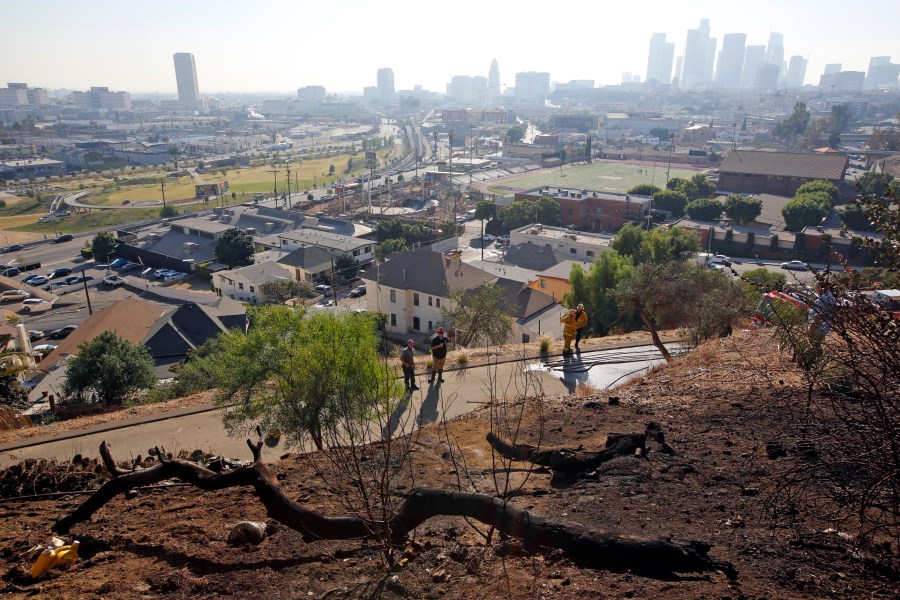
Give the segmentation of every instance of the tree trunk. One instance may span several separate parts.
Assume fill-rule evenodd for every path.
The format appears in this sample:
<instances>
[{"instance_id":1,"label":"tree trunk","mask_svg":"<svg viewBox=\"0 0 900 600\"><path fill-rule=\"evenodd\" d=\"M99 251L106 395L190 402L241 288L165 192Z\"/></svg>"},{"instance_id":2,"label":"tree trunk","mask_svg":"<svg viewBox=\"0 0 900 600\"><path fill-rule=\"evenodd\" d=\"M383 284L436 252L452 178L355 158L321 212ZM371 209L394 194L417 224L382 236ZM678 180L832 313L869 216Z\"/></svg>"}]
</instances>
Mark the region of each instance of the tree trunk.
<instances>
[{"instance_id":1,"label":"tree trunk","mask_svg":"<svg viewBox=\"0 0 900 600\"><path fill-rule=\"evenodd\" d=\"M634 301L635 308L639 313L642 320L647 327L651 335L652 341L654 345L661 353L664 359L669 363L674 362L672 357L660 339L653 319L648 316L638 301Z\"/></svg>"},{"instance_id":2,"label":"tree trunk","mask_svg":"<svg viewBox=\"0 0 900 600\"><path fill-rule=\"evenodd\" d=\"M703 542L645 538L622 537L613 533L592 531L578 525L548 520L515 507L502 499L484 494L468 492L456 492L427 488L415 488L386 526L394 538L401 539L427 520L437 516L461 516L477 520L523 542L527 549L560 549L581 565L620 571L630 571L650 576L669 577L676 573L721 571L733 580L738 574L731 564L712 560L708 555L710 545ZM328 539L354 539L371 538L377 527L358 516L328 517L310 510L288 498L281 489L274 472L259 459L263 443L261 438L257 443L247 442L253 452L254 464L218 474L188 461L165 458L163 452L155 451L161 463L143 470L126 471L117 467L104 442L99 449L112 478L69 515L60 519L52 528L64 534L73 526L88 519L114 497L131 489L176 478L206 491L251 485L271 518L299 532L306 542Z\"/></svg>"},{"instance_id":3,"label":"tree trunk","mask_svg":"<svg viewBox=\"0 0 900 600\"><path fill-rule=\"evenodd\" d=\"M487 436L488 443L502 456L509 459L529 462L537 465L549 467L555 472L571 475L596 469L600 465L620 456L632 456L636 453L644 455L646 434L610 434L607 439L605 449L598 452L585 452L569 449L552 449L539 451L533 446L507 443L490 431Z\"/></svg>"}]
</instances>

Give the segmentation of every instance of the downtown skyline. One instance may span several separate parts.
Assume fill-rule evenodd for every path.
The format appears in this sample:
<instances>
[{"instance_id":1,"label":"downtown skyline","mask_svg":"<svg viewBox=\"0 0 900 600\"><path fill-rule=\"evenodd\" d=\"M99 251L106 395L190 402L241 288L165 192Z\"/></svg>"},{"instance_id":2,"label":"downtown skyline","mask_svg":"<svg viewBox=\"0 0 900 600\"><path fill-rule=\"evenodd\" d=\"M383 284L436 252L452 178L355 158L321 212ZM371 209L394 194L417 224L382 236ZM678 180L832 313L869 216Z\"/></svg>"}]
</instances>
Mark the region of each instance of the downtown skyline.
<instances>
[{"instance_id":1,"label":"downtown skyline","mask_svg":"<svg viewBox=\"0 0 900 600\"><path fill-rule=\"evenodd\" d=\"M701 1L682 8L650 1L639 9L585 6L573 3L556 6L554 11L522 11L461 1L448 16L406 1L378 7L351 0L337 13L327 11L323 5L303 6L277 1L250 8L246 4L199 2L183 4L163 0L146 9L127 8L107 0L90 0L77 6L54 0L40 5L9 5L5 10L15 24L0 40L0 83L23 81L33 87L81 89L97 86L134 93L176 94L171 55L181 52L194 54L201 95L225 92L292 92L305 85L323 85L330 92L360 94L363 87L375 85L378 68L392 68L397 91L418 86L442 93L453 75L487 76L492 58L498 59L502 87L514 87L516 72L549 71L551 81L564 83L574 79L593 79L597 85L619 84L623 70L645 75L650 37L664 31L676 57L684 55L687 30L695 29L700 19L709 19L710 36L722 41L726 34L745 33L747 46L766 44L771 32L783 33L785 57L798 55L808 59L805 82L816 84L827 63L842 63L844 70L866 71L871 56L900 54L890 28L894 19L847 19L845 4L802 1L787 6L771 1L758 2L751 8ZM867 4L866 14L898 15L895 3L879 0ZM447 35L435 36L438 25ZM556 43L568 31L565 44Z\"/></svg>"}]
</instances>

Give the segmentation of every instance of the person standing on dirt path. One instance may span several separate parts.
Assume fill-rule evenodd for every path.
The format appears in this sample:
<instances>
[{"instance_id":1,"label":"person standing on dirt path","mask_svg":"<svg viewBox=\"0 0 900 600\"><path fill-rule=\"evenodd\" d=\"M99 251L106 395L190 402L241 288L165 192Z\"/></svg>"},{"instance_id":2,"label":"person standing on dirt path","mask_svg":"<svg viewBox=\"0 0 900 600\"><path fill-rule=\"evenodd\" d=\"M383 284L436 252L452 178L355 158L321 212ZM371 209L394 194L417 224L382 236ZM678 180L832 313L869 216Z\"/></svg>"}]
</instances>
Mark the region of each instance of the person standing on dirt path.
<instances>
[{"instance_id":1,"label":"person standing on dirt path","mask_svg":"<svg viewBox=\"0 0 900 600\"><path fill-rule=\"evenodd\" d=\"M400 354L400 359L404 376L404 384L407 389L411 391L420 389L415 383L414 343L410 338Z\"/></svg>"},{"instance_id":2,"label":"person standing on dirt path","mask_svg":"<svg viewBox=\"0 0 900 600\"><path fill-rule=\"evenodd\" d=\"M575 310L575 325L576 329L575 342L575 348L577 351L585 328L588 322L588 318L586 313L584 310L584 304L579 303Z\"/></svg>"},{"instance_id":3,"label":"person standing on dirt path","mask_svg":"<svg viewBox=\"0 0 900 600\"><path fill-rule=\"evenodd\" d=\"M435 337L431 341L430 347L432 355L432 369L429 384L433 384L437 376L439 384L444 382L442 375L445 363L449 343L449 339L445 335L444 327L438 327Z\"/></svg>"},{"instance_id":4,"label":"person standing on dirt path","mask_svg":"<svg viewBox=\"0 0 900 600\"><path fill-rule=\"evenodd\" d=\"M572 353L571 346L576 334L576 327L575 322L576 318L575 313L576 313L575 309L571 309L561 317L560 321L563 325L564 343L563 355Z\"/></svg>"}]
</instances>

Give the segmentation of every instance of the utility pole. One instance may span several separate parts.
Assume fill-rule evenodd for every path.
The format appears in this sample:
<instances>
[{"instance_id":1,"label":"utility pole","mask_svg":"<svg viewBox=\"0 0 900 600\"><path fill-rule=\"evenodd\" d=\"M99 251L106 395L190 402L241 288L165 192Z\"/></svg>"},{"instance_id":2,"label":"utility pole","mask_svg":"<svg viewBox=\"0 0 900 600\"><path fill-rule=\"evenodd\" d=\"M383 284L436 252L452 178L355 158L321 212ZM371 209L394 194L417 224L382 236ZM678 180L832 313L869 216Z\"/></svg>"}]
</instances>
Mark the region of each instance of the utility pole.
<instances>
[{"instance_id":1,"label":"utility pole","mask_svg":"<svg viewBox=\"0 0 900 600\"><path fill-rule=\"evenodd\" d=\"M669 159L668 164L666 175L666 187L668 187L672 158L672 154L674 146L675 133L671 131L668 135L670 143Z\"/></svg>"},{"instance_id":2,"label":"utility pole","mask_svg":"<svg viewBox=\"0 0 900 600\"><path fill-rule=\"evenodd\" d=\"M165 191L165 179L161 177L160 181L161 185L162 197L163 208L167 207L166 206Z\"/></svg>"},{"instance_id":3,"label":"utility pole","mask_svg":"<svg viewBox=\"0 0 900 600\"><path fill-rule=\"evenodd\" d=\"M291 207L291 180L290 175L291 173L290 164L288 161L287 165L287 183L288 187L287 196L287 207L289 211Z\"/></svg>"},{"instance_id":4,"label":"utility pole","mask_svg":"<svg viewBox=\"0 0 900 600\"><path fill-rule=\"evenodd\" d=\"M331 270L332 274L331 283L331 287L334 299L334 306L337 307L338 305L338 298L337 294L336 285L337 281L335 277L335 263L333 255L331 258Z\"/></svg>"},{"instance_id":5,"label":"utility pole","mask_svg":"<svg viewBox=\"0 0 900 600\"><path fill-rule=\"evenodd\" d=\"M277 170L269 170L266 172L269 172L273 174L274 178L274 187L273 192L276 203L277 205Z\"/></svg>"},{"instance_id":6,"label":"utility pole","mask_svg":"<svg viewBox=\"0 0 900 600\"><path fill-rule=\"evenodd\" d=\"M92 307L89 294L89 291L86 278L85 280L83 271L82 274L82 280L86 296L87 303L89 311L89 315L92 315ZM109 261L107 256L107 265Z\"/></svg>"}]
</instances>

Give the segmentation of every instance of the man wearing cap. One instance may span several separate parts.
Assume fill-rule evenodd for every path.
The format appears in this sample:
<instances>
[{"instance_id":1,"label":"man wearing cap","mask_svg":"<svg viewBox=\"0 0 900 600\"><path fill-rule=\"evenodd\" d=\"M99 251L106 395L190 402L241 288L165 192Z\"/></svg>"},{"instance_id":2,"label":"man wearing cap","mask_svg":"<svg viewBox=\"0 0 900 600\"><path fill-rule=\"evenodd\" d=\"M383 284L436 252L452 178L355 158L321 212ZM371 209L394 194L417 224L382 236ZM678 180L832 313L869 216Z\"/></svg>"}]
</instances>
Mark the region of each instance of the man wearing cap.
<instances>
[{"instance_id":1,"label":"man wearing cap","mask_svg":"<svg viewBox=\"0 0 900 600\"><path fill-rule=\"evenodd\" d=\"M432 371L429 383L433 385L436 375L439 383L444 383L442 375L448 348L449 340L445 335L445 331L443 327L439 327L434 338L432 340L430 345L432 356Z\"/></svg>"},{"instance_id":2,"label":"man wearing cap","mask_svg":"<svg viewBox=\"0 0 900 600\"><path fill-rule=\"evenodd\" d=\"M579 349L580 340L588 321L588 317L584 309L584 304L579 303L575 310L575 325L576 329L575 342L575 346L576 350Z\"/></svg>"},{"instance_id":3,"label":"man wearing cap","mask_svg":"<svg viewBox=\"0 0 900 600\"><path fill-rule=\"evenodd\" d=\"M406 346L400 353L400 359L404 376L404 383L406 388L411 391L419 390L419 388L415 383L414 345L413 339L407 341Z\"/></svg>"},{"instance_id":4,"label":"man wearing cap","mask_svg":"<svg viewBox=\"0 0 900 600\"><path fill-rule=\"evenodd\" d=\"M571 309L561 317L560 321L563 325L564 341L564 347L563 354L567 354L572 353L571 346L576 334L576 313L575 309Z\"/></svg>"}]
</instances>

